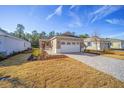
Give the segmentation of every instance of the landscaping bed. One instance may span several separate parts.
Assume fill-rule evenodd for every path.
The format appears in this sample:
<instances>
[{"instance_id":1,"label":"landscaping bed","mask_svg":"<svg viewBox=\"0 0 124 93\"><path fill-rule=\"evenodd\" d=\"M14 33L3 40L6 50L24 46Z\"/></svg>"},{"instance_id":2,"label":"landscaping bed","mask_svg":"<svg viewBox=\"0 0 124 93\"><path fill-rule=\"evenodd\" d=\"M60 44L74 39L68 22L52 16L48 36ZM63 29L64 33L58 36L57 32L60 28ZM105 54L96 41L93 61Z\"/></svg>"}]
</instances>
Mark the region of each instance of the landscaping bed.
<instances>
[{"instance_id":1,"label":"landscaping bed","mask_svg":"<svg viewBox=\"0 0 124 93\"><path fill-rule=\"evenodd\" d=\"M62 55L50 55L45 51L38 48L34 48L32 51L32 53L30 57L27 59L30 61L43 60L47 60L61 58L66 58L68 56Z\"/></svg>"},{"instance_id":2,"label":"landscaping bed","mask_svg":"<svg viewBox=\"0 0 124 93\"><path fill-rule=\"evenodd\" d=\"M103 51L93 50L86 50L83 52L88 53L100 55L103 54Z\"/></svg>"}]
</instances>

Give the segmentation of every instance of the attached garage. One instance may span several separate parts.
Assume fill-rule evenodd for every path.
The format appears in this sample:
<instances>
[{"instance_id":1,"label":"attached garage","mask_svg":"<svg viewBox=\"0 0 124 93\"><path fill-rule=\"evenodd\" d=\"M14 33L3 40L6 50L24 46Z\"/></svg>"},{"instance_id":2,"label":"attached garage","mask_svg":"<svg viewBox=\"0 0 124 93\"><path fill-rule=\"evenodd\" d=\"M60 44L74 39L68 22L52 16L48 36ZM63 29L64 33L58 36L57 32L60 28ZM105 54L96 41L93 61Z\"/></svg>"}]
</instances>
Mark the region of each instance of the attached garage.
<instances>
[{"instance_id":1,"label":"attached garage","mask_svg":"<svg viewBox=\"0 0 124 93\"><path fill-rule=\"evenodd\" d=\"M66 53L71 52L80 52L80 43L75 41L71 41L69 42L65 41L61 41L61 47L60 51L64 53L68 52Z\"/></svg>"},{"instance_id":2,"label":"attached garage","mask_svg":"<svg viewBox=\"0 0 124 93\"><path fill-rule=\"evenodd\" d=\"M83 39L78 37L70 36L56 36L50 39L52 47L51 48L54 53L70 53L77 52L81 52L81 49L82 51L84 47L83 44Z\"/></svg>"}]
</instances>

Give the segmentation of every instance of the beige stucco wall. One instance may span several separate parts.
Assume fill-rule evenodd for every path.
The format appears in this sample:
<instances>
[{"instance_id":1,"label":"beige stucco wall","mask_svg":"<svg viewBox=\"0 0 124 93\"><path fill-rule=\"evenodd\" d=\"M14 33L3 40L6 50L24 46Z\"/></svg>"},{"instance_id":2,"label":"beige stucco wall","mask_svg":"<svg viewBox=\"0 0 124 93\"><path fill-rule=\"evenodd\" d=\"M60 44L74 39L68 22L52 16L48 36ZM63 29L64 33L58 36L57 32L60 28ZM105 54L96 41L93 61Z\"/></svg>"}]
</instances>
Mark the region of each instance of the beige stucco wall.
<instances>
[{"instance_id":1,"label":"beige stucco wall","mask_svg":"<svg viewBox=\"0 0 124 93\"><path fill-rule=\"evenodd\" d=\"M89 42L91 41L86 42L88 41L83 42L85 43L86 47L86 49L93 50L100 50L100 43L98 41L96 46L96 42L91 42L91 45L92 46L88 46L88 43Z\"/></svg>"},{"instance_id":2,"label":"beige stucco wall","mask_svg":"<svg viewBox=\"0 0 124 93\"><path fill-rule=\"evenodd\" d=\"M56 46L57 42L56 44L56 39L55 39L51 41L52 47L52 52L56 53Z\"/></svg>"},{"instance_id":3,"label":"beige stucco wall","mask_svg":"<svg viewBox=\"0 0 124 93\"><path fill-rule=\"evenodd\" d=\"M109 49L109 44L108 46L109 42L102 41L100 42L98 41L97 43L92 41L86 41L84 42L87 47L86 49L93 50L102 50ZM88 42L91 42L91 46L88 46Z\"/></svg>"},{"instance_id":4,"label":"beige stucco wall","mask_svg":"<svg viewBox=\"0 0 124 93\"><path fill-rule=\"evenodd\" d=\"M121 42L112 42L111 48L115 48L120 49L121 47Z\"/></svg>"},{"instance_id":5,"label":"beige stucco wall","mask_svg":"<svg viewBox=\"0 0 124 93\"><path fill-rule=\"evenodd\" d=\"M80 43L84 43L82 42L84 41L76 40L71 39L73 40L69 39L71 40L66 39L68 40L64 39L53 39L52 41L51 39L52 47L52 52L55 53L62 53L67 51L68 52L76 52L74 51L80 52L80 47ZM70 42L72 44L68 45L67 45L67 42ZM63 45L60 43L65 42L65 44ZM72 42L75 42L75 45L73 45ZM60 45L61 46L58 45L59 43ZM77 44L78 42L79 44Z\"/></svg>"}]
</instances>

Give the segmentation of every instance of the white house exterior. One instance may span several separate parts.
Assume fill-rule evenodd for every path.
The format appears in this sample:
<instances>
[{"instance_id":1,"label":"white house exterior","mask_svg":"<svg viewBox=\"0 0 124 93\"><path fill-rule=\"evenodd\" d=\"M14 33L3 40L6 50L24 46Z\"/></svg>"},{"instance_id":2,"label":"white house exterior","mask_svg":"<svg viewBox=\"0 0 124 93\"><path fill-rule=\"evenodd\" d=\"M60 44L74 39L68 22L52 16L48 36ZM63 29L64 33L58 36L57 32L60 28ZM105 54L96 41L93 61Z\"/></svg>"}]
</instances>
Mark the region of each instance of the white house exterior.
<instances>
[{"instance_id":1,"label":"white house exterior","mask_svg":"<svg viewBox=\"0 0 124 93\"><path fill-rule=\"evenodd\" d=\"M77 52L81 52L84 48L83 39L81 38L76 37L72 36L74 37L70 36L54 36L54 37L48 40L41 39L40 42L40 47L42 47L43 41L47 41L51 44L49 44L52 52L55 53L68 53Z\"/></svg>"},{"instance_id":2,"label":"white house exterior","mask_svg":"<svg viewBox=\"0 0 124 93\"><path fill-rule=\"evenodd\" d=\"M31 43L27 41L20 39L10 35L4 31L0 29L0 52L6 54L4 55L9 55L13 53L14 52L20 52L24 50L26 50L30 48L31 48Z\"/></svg>"}]
</instances>

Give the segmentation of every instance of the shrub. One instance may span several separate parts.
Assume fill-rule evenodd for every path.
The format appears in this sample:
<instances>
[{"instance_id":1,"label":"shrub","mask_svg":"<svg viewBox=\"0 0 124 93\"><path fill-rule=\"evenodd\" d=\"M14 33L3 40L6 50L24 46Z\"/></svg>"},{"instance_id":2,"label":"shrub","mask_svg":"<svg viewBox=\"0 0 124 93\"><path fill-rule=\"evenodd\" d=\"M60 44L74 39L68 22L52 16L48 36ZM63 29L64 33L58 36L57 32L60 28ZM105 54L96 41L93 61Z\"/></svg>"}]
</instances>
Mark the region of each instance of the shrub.
<instances>
[{"instance_id":1,"label":"shrub","mask_svg":"<svg viewBox=\"0 0 124 93\"><path fill-rule=\"evenodd\" d=\"M36 48L35 47L32 51L32 55L36 57L38 57L42 55L42 51L40 49Z\"/></svg>"},{"instance_id":2,"label":"shrub","mask_svg":"<svg viewBox=\"0 0 124 93\"><path fill-rule=\"evenodd\" d=\"M4 59L6 57L4 53L0 53L0 60Z\"/></svg>"},{"instance_id":3,"label":"shrub","mask_svg":"<svg viewBox=\"0 0 124 93\"><path fill-rule=\"evenodd\" d=\"M107 54L114 54L114 52L110 50L105 50L104 53Z\"/></svg>"},{"instance_id":4,"label":"shrub","mask_svg":"<svg viewBox=\"0 0 124 93\"><path fill-rule=\"evenodd\" d=\"M102 51L94 50L90 50L86 49L88 50L83 51L87 53L98 54L99 55L103 53Z\"/></svg>"}]
</instances>

